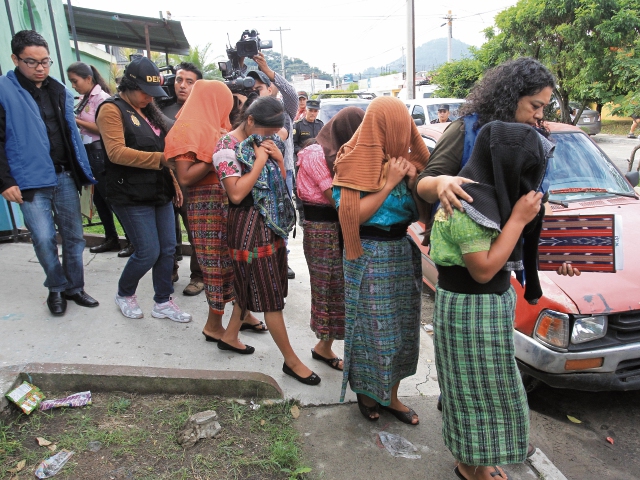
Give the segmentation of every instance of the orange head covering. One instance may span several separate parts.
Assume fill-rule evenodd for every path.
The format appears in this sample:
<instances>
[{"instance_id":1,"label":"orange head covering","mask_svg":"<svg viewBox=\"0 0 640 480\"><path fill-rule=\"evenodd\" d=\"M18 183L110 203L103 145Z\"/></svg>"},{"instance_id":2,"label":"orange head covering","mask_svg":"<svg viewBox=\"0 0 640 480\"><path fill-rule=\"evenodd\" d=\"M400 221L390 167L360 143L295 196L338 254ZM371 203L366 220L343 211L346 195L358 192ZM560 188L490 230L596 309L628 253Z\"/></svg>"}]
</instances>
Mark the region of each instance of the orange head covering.
<instances>
[{"instance_id":1,"label":"orange head covering","mask_svg":"<svg viewBox=\"0 0 640 480\"><path fill-rule=\"evenodd\" d=\"M228 87L222 82L214 80L197 80L186 102L176 116L177 120L165 138L165 158L170 159L189 152L195 153L197 159L204 162L211 163L216 143L231 127L229 116L233 106L233 96Z\"/></svg>"},{"instance_id":2,"label":"orange head covering","mask_svg":"<svg viewBox=\"0 0 640 480\"><path fill-rule=\"evenodd\" d=\"M334 167L335 173L333 185L342 187L339 217L343 233L347 259L355 259L363 253L359 235L360 192L378 192L385 186L387 178L388 162L391 158L403 157L416 167L419 173L424 168L429 158L429 152L403 102L395 97L376 97L367 109L362 123L351 139L339 149Z\"/></svg>"}]
</instances>

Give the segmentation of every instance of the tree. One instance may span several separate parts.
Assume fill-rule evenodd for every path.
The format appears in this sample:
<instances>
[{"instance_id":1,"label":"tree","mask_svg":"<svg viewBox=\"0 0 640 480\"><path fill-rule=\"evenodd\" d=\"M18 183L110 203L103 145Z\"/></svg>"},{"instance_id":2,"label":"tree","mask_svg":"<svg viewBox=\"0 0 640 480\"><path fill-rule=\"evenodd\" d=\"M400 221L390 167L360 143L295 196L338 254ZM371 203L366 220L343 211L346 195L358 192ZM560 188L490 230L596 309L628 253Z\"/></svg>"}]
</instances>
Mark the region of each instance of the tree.
<instances>
[{"instance_id":1,"label":"tree","mask_svg":"<svg viewBox=\"0 0 640 480\"><path fill-rule=\"evenodd\" d=\"M569 100L578 101L585 105L589 102L596 102L599 106L610 101L630 101L638 95L629 93L637 89L639 67L634 55L640 33L640 8L637 0L520 0L516 5L501 12L496 16L496 26L485 31L487 42L477 50L472 51L472 58L478 62L482 70L492 67L506 60L523 56L530 56L539 60L551 70L556 79L557 87L554 93L560 105L562 121L570 123ZM447 64L437 71L435 81L445 89L453 89L456 85L450 75L437 76L440 71L446 72L455 68L462 68Z\"/></svg>"},{"instance_id":2,"label":"tree","mask_svg":"<svg viewBox=\"0 0 640 480\"><path fill-rule=\"evenodd\" d=\"M439 96L444 98L448 97L455 98L465 98L473 86L483 73L484 69L482 63L478 60L474 58L464 58L458 61L443 64L436 72L430 82L439 86L435 93Z\"/></svg>"},{"instance_id":3,"label":"tree","mask_svg":"<svg viewBox=\"0 0 640 480\"><path fill-rule=\"evenodd\" d=\"M188 55L170 55L171 62L174 66L182 62L189 62L194 64L203 74L204 79L210 80L215 79L221 80L222 76L218 68L216 63L209 60L210 54L211 43L207 43L206 45L190 47Z\"/></svg>"},{"instance_id":4,"label":"tree","mask_svg":"<svg viewBox=\"0 0 640 480\"><path fill-rule=\"evenodd\" d=\"M301 74L314 74L315 78L332 81L331 75L326 73L315 67L311 67L308 63L298 58L295 58L284 56L285 66L285 71L287 79L291 80L292 75ZM281 54L272 50L263 50L268 66L273 70L281 74Z\"/></svg>"}]
</instances>

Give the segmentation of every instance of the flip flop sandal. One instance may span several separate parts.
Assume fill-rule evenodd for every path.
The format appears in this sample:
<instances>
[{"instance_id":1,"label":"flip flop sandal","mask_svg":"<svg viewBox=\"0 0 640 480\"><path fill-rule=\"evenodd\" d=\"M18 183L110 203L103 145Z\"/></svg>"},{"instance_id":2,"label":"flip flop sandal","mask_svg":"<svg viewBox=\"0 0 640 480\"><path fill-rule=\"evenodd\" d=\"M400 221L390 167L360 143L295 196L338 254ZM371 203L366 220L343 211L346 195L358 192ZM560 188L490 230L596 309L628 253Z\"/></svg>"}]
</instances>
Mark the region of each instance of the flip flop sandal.
<instances>
[{"instance_id":1,"label":"flip flop sandal","mask_svg":"<svg viewBox=\"0 0 640 480\"><path fill-rule=\"evenodd\" d=\"M498 466L494 466L494 472L491 472L490 475L493 478L498 477L503 479L506 477L503 477L501 472L500 471L497 467Z\"/></svg>"},{"instance_id":2,"label":"flip flop sandal","mask_svg":"<svg viewBox=\"0 0 640 480\"><path fill-rule=\"evenodd\" d=\"M380 405L376 402L375 406L370 407L364 404L361 400L361 394L357 394L357 401L359 409L361 413L367 420L372 421L378 421L380 416L371 418L371 414L375 413L379 413L379 407Z\"/></svg>"},{"instance_id":3,"label":"flip flop sandal","mask_svg":"<svg viewBox=\"0 0 640 480\"><path fill-rule=\"evenodd\" d=\"M410 407L406 407L410 409L407 412L396 410L388 406L382 406L383 409L389 412L395 416L399 420L404 423L408 424L412 426L417 426L420 422L414 423L412 422L413 416L418 414Z\"/></svg>"},{"instance_id":4,"label":"flip flop sandal","mask_svg":"<svg viewBox=\"0 0 640 480\"><path fill-rule=\"evenodd\" d=\"M259 321L259 323L255 324L251 324L243 322L240 328L240 331L249 330L260 333L264 332L268 332L268 329L266 325L263 321Z\"/></svg>"},{"instance_id":5,"label":"flip flop sandal","mask_svg":"<svg viewBox=\"0 0 640 480\"><path fill-rule=\"evenodd\" d=\"M500 472L497 467L494 466L494 472L490 473L490 477L495 477L504 478ZM454 472L459 479L464 480L468 480L467 478L463 476L459 470L458 466L454 467Z\"/></svg>"},{"instance_id":6,"label":"flip flop sandal","mask_svg":"<svg viewBox=\"0 0 640 480\"><path fill-rule=\"evenodd\" d=\"M313 359L321 361L327 364L332 368L337 370L342 371L343 369L339 367L340 363L342 359L338 357L332 358L330 359L322 356L316 353L314 349L311 349Z\"/></svg>"},{"instance_id":7,"label":"flip flop sandal","mask_svg":"<svg viewBox=\"0 0 640 480\"><path fill-rule=\"evenodd\" d=\"M531 443L529 443L526 458L528 458L532 456L535 452L536 451L536 447Z\"/></svg>"}]
</instances>

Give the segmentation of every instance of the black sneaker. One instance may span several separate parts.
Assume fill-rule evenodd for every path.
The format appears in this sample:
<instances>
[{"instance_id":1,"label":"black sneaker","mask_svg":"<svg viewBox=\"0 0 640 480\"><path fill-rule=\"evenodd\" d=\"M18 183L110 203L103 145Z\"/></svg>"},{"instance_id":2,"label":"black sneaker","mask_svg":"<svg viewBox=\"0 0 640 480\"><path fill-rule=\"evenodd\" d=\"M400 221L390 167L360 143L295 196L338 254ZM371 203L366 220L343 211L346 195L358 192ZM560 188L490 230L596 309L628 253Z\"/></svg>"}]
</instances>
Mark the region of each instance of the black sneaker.
<instances>
[{"instance_id":1,"label":"black sneaker","mask_svg":"<svg viewBox=\"0 0 640 480\"><path fill-rule=\"evenodd\" d=\"M635 139L638 137L632 133L629 133L627 136L627 138L634 139Z\"/></svg>"},{"instance_id":2,"label":"black sneaker","mask_svg":"<svg viewBox=\"0 0 640 480\"><path fill-rule=\"evenodd\" d=\"M296 275L294 271L289 267L288 266L288 271L287 278L290 279L294 279Z\"/></svg>"}]
</instances>

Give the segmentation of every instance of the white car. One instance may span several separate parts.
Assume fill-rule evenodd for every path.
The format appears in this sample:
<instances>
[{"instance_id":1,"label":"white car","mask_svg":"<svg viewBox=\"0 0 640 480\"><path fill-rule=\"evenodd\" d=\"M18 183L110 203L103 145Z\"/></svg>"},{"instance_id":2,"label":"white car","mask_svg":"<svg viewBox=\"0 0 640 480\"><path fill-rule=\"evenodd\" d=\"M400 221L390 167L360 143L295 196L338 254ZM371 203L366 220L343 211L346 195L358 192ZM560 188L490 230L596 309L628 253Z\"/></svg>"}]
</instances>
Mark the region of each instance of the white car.
<instances>
[{"instance_id":1,"label":"white car","mask_svg":"<svg viewBox=\"0 0 640 480\"><path fill-rule=\"evenodd\" d=\"M449 118L452 122L459 117L458 110L465 101L464 99L452 98L420 98L422 99L407 100L403 100L416 124L417 126L429 124L434 120L437 120L438 116L438 105L445 104L449 106Z\"/></svg>"}]
</instances>

